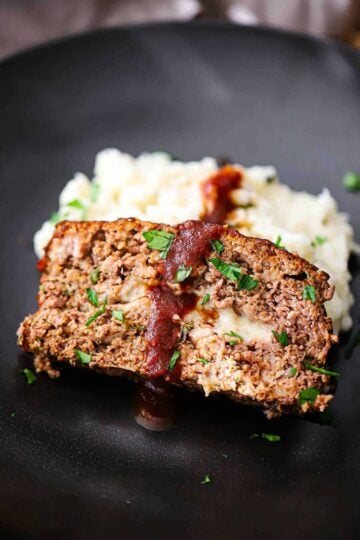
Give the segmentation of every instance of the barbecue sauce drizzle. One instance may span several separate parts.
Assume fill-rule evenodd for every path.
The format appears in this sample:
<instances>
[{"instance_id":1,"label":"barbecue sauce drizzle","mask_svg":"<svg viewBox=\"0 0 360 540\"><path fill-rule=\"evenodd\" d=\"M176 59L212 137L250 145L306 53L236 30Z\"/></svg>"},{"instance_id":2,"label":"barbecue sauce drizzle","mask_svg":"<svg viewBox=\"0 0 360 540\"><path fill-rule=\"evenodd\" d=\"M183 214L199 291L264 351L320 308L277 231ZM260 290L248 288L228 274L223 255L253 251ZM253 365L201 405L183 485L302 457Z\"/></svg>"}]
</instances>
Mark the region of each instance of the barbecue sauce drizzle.
<instances>
[{"instance_id":1,"label":"barbecue sauce drizzle","mask_svg":"<svg viewBox=\"0 0 360 540\"><path fill-rule=\"evenodd\" d=\"M203 261L211 249L209 242L218 238L224 232L224 226L197 221L189 221L178 226L176 235L165 261L161 263L159 270L164 281L157 286L151 287L149 293L151 304L150 318L145 337L147 344L147 375L152 378L160 377L167 375L171 380L179 377L181 373L181 358L179 358L173 370L169 373L169 362L172 354L178 345L181 330L180 323L185 314L194 309L198 298L195 294L186 292L186 283L182 284L182 294L177 294L167 285L166 281L172 281L179 266L195 267Z\"/></svg>"},{"instance_id":2,"label":"barbecue sauce drizzle","mask_svg":"<svg viewBox=\"0 0 360 540\"><path fill-rule=\"evenodd\" d=\"M226 165L202 184L202 193L205 205L205 211L201 219L204 221L212 223L221 223L225 222L227 215L236 207L231 198L231 191L241 187L242 175L241 171L229 165Z\"/></svg>"}]
</instances>

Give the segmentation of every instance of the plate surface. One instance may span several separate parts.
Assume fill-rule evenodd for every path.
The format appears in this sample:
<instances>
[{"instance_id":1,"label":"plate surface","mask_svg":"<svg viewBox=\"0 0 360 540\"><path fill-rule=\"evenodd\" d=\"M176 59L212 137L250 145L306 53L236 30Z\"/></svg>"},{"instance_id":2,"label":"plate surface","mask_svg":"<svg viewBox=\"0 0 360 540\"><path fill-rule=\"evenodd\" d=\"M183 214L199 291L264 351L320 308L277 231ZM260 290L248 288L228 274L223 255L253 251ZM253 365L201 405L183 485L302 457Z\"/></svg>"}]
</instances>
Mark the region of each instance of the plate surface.
<instances>
[{"instance_id":1,"label":"plate surface","mask_svg":"<svg viewBox=\"0 0 360 540\"><path fill-rule=\"evenodd\" d=\"M0 149L2 265L1 269L0 470L0 522L3 534L13 538L217 538L221 539L254 538L359 538L360 440L360 347L349 361L342 354L350 337L345 335L333 365L341 372L330 424L292 418L269 422L259 413L218 398L205 399L199 395L183 396L187 413L176 429L158 433L146 431L134 423L133 383L73 371L53 382L43 375L30 387L18 370L30 362L16 347L15 330L25 314L34 310L38 278L31 244L32 234L56 207L59 190L77 169L91 174L95 152L111 145L136 154L144 150L164 149L184 160L225 154L244 164L276 164L281 179L293 187L317 193L326 185L335 196L341 209L349 213L360 239L360 195L345 193L340 182L345 171L360 169L360 56L350 50L304 37L228 25L195 23L109 30L39 48L7 60L0 65L1 142ZM249 438L255 431L281 434L280 444ZM360 279L354 268L353 290L358 301L352 315L359 316ZM209 485L199 484L206 473L213 479Z\"/></svg>"}]
</instances>

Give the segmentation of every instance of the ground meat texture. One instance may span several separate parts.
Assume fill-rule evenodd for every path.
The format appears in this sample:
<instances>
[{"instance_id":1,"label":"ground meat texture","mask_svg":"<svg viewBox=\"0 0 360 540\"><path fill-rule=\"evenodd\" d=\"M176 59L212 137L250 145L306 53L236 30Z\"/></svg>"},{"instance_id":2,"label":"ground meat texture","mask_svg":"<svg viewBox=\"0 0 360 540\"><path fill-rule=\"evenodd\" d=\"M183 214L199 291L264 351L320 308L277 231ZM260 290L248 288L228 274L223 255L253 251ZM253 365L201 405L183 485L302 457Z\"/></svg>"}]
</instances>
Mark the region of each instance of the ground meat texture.
<instances>
[{"instance_id":1,"label":"ground meat texture","mask_svg":"<svg viewBox=\"0 0 360 540\"><path fill-rule=\"evenodd\" d=\"M156 339L152 325L155 306L154 291L165 290L171 294L171 323L168 331L172 342L166 349L166 363L174 346L179 352L176 377L160 365L165 380L209 393L224 393L239 401L260 406L269 417L289 412L323 411L333 396L326 392L331 386L329 376L305 369L304 360L324 368L329 350L336 339L323 304L332 297L333 290L328 281L328 275L297 256L277 248L270 241L246 237L226 226L218 226L216 237L225 246L220 256L210 244L205 256L195 261L191 276L182 283L175 283L172 277L163 276L164 261L156 249L150 249L143 235L145 231L160 229L181 236L181 232L198 226L192 221L175 227L127 219L114 222L59 222L43 259L38 311L26 317L18 331L18 343L27 351L35 354L35 364L38 371L44 369L55 375L54 367L64 363L112 374L125 374L148 378L152 376L151 365L158 360L153 352ZM257 280L257 286L251 290L237 288L237 283L222 274L209 260L216 257L239 266L242 272ZM223 328L224 315L230 313L238 319L248 333L243 340L223 335L236 328ZM87 297L86 288L95 290L102 313L89 325L85 324L96 310ZM317 388L320 394L314 399L300 404L299 393L308 388ZM304 286L315 287L316 303L303 299ZM271 332L286 333L289 343L284 347ZM79 350L90 355L90 362L82 364L74 350ZM184 293L192 300L184 309ZM113 314L117 311L123 313L123 320L118 320Z\"/></svg>"}]
</instances>

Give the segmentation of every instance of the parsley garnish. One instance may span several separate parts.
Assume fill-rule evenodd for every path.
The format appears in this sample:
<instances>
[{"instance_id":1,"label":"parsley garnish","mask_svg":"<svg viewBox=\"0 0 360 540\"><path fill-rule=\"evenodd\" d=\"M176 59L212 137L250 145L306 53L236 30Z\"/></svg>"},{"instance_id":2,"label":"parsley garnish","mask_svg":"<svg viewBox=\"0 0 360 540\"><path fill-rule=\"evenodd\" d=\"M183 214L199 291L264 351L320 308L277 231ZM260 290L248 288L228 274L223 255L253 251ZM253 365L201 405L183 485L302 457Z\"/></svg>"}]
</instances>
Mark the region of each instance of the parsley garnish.
<instances>
[{"instance_id":1,"label":"parsley garnish","mask_svg":"<svg viewBox=\"0 0 360 540\"><path fill-rule=\"evenodd\" d=\"M182 282L187 279L190 275L192 271L192 266L187 267L181 266L180 266L176 272L175 275L175 282Z\"/></svg>"},{"instance_id":2,"label":"parsley garnish","mask_svg":"<svg viewBox=\"0 0 360 540\"><path fill-rule=\"evenodd\" d=\"M211 482L211 477L207 474L206 474L201 482L202 486L203 485L207 484Z\"/></svg>"},{"instance_id":3,"label":"parsley garnish","mask_svg":"<svg viewBox=\"0 0 360 540\"><path fill-rule=\"evenodd\" d=\"M202 301L201 300L201 305L204 305L209 302L210 298L210 294L206 293L208 294L205 294L205 295Z\"/></svg>"},{"instance_id":4,"label":"parsley garnish","mask_svg":"<svg viewBox=\"0 0 360 540\"><path fill-rule=\"evenodd\" d=\"M112 311L112 316L116 319L121 322L124 322L124 314L122 310L114 310L116 311Z\"/></svg>"},{"instance_id":5,"label":"parsley garnish","mask_svg":"<svg viewBox=\"0 0 360 540\"><path fill-rule=\"evenodd\" d=\"M97 294L95 290L90 288L86 288L86 291L87 297L90 303L95 307L99 307L99 303Z\"/></svg>"},{"instance_id":6,"label":"parsley garnish","mask_svg":"<svg viewBox=\"0 0 360 540\"><path fill-rule=\"evenodd\" d=\"M91 270L89 276L92 283L95 284L98 282L100 275L100 270L97 268L95 268Z\"/></svg>"},{"instance_id":7,"label":"parsley garnish","mask_svg":"<svg viewBox=\"0 0 360 540\"><path fill-rule=\"evenodd\" d=\"M102 305L100 309L99 309L87 320L85 324L87 327L91 325L90 324L100 316L105 313L106 309L107 301L108 297L106 296Z\"/></svg>"},{"instance_id":8,"label":"parsley garnish","mask_svg":"<svg viewBox=\"0 0 360 540\"><path fill-rule=\"evenodd\" d=\"M180 351L176 350L175 350L172 355L169 362L168 371L172 371L174 368L180 356Z\"/></svg>"},{"instance_id":9,"label":"parsley garnish","mask_svg":"<svg viewBox=\"0 0 360 540\"><path fill-rule=\"evenodd\" d=\"M350 358L355 348L360 345L360 329L353 337L349 346L345 354L346 358Z\"/></svg>"},{"instance_id":10,"label":"parsley garnish","mask_svg":"<svg viewBox=\"0 0 360 540\"><path fill-rule=\"evenodd\" d=\"M257 434L259 433L255 433L251 435L250 438L258 438L260 437L271 442L279 442L281 439L282 438L278 435L266 433Z\"/></svg>"},{"instance_id":11,"label":"parsley garnish","mask_svg":"<svg viewBox=\"0 0 360 540\"><path fill-rule=\"evenodd\" d=\"M26 378L28 384L30 385L34 383L37 379L36 375L30 370L26 368L20 371L22 372Z\"/></svg>"},{"instance_id":12,"label":"parsley garnish","mask_svg":"<svg viewBox=\"0 0 360 540\"><path fill-rule=\"evenodd\" d=\"M318 372L322 374L335 377L339 377L341 375L340 374L336 372L330 371L326 369L309 364L305 359L304 362L304 366L308 369L314 372Z\"/></svg>"},{"instance_id":13,"label":"parsley garnish","mask_svg":"<svg viewBox=\"0 0 360 540\"><path fill-rule=\"evenodd\" d=\"M305 286L303 290L302 295L303 299L308 300L309 300L313 303L316 303L316 292L315 287L311 286Z\"/></svg>"},{"instance_id":14,"label":"parsley garnish","mask_svg":"<svg viewBox=\"0 0 360 540\"><path fill-rule=\"evenodd\" d=\"M231 347L232 346L236 345L238 339L241 342L245 341L244 340L244 338L240 335L237 333L233 331L230 331L225 333L222 335L238 338L235 340L227 340Z\"/></svg>"},{"instance_id":15,"label":"parsley garnish","mask_svg":"<svg viewBox=\"0 0 360 540\"><path fill-rule=\"evenodd\" d=\"M281 235L278 235L276 240L275 243L276 247L283 250L284 248L285 250L285 246L281 245L282 238Z\"/></svg>"},{"instance_id":16,"label":"parsley garnish","mask_svg":"<svg viewBox=\"0 0 360 540\"><path fill-rule=\"evenodd\" d=\"M294 377L297 373L297 368L295 367L290 367L288 370L288 377Z\"/></svg>"},{"instance_id":17,"label":"parsley garnish","mask_svg":"<svg viewBox=\"0 0 360 540\"><path fill-rule=\"evenodd\" d=\"M92 203L96 203L98 199L100 191L100 186L97 182L93 181L91 185L90 198L90 199Z\"/></svg>"},{"instance_id":18,"label":"parsley garnish","mask_svg":"<svg viewBox=\"0 0 360 540\"><path fill-rule=\"evenodd\" d=\"M78 349L74 349L75 354L78 360L83 364L88 364L90 363L92 359L91 354L88 354Z\"/></svg>"},{"instance_id":19,"label":"parsley garnish","mask_svg":"<svg viewBox=\"0 0 360 540\"><path fill-rule=\"evenodd\" d=\"M143 233L143 236L147 242L150 249L155 249L160 251L160 257L164 259L166 258L168 253L175 238L175 234L160 230L151 230Z\"/></svg>"},{"instance_id":20,"label":"parsley garnish","mask_svg":"<svg viewBox=\"0 0 360 540\"><path fill-rule=\"evenodd\" d=\"M59 212L53 212L49 220L51 222L49 223L55 224L59 223L61 219L61 217Z\"/></svg>"},{"instance_id":21,"label":"parsley garnish","mask_svg":"<svg viewBox=\"0 0 360 540\"><path fill-rule=\"evenodd\" d=\"M286 347L289 343L288 334L284 331L280 332L282 333L275 332L277 331L272 330L272 333L279 343L284 347Z\"/></svg>"},{"instance_id":22,"label":"parsley garnish","mask_svg":"<svg viewBox=\"0 0 360 540\"><path fill-rule=\"evenodd\" d=\"M327 237L318 235L316 235L311 243L311 246L314 247L323 245L328 240Z\"/></svg>"},{"instance_id":23,"label":"parsley garnish","mask_svg":"<svg viewBox=\"0 0 360 540\"><path fill-rule=\"evenodd\" d=\"M311 387L306 389L305 389L300 392L298 398L299 402L301 405L305 403L313 404L316 398L320 393L320 391L316 388Z\"/></svg>"},{"instance_id":24,"label":"parsley garnish","mask_svg":"<svg viewBox=\"0 0 360 540\"><path fill-rule=\"evenodd\" d=\"M75 199L66 204L69 207L74 208L79 210L82 212L81 217L82 220L86 220L87 216L87 208L79 199Z\"/></svg>"},{"instance_id":25,"label":"parsley garnish","mask_svg":"<svg viewBox=\"0 0 360 540\"><path fill-rule=\"evenodd\" d=\"M353 171L349 171L351 172L347 172L343 178L343 184L346 189L350 191L360 191L360 174L357 173Z\"/></svg>"},{"instance_id":26,"label":"parsley garnish","mask_svg":"<svg viewBox=\"0 0 360 540\"><path fill-rule=\"evenodd\" d=\"M249 291L253 289L258 285L258 281L251 276L246 274L242 274L241 268L236 264L230 264L225 262L219 258L213 258L208 261L213 264L216 269L226 277L231 280L237 283L238 289L244 289Z\"/></svg>"},{"instance_id":27,"label":"parsley garnish","mask_svg":"<svg viewBox=\"0 0 360 540\"><path fill-rule=\"evenodd\" d=\"M213 249L219 254L220 254L224 251L224 247L223 243L219 240L215 240L213 241L209 241L210 244Z\"/></svg>"},{"instance_id":28,"label":"parsley garnish","mask_svg":"<svg viewBox=\"0 0 360 540\"><path fill-rule=\"evenodd\" d=\"M208 364L209 362L209 360L202 358L200 358L199 361L201 363L204 365Z\"/></svg>"}]
</instances>

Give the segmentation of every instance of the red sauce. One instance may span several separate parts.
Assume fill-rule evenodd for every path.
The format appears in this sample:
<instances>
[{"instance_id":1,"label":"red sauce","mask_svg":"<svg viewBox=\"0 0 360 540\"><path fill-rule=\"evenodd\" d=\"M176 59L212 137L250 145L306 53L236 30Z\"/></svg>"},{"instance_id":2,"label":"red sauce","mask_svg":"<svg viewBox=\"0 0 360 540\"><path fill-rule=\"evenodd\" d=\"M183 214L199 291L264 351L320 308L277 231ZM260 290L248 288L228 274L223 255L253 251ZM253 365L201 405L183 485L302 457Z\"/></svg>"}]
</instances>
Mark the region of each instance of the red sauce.
<instances>
[{"instance_id":1,"label":"red sauce","mask_svg":"<svg viewBox=\"0 0 360 540\"><path fill-rule=\"evenodd\" d=\"M47 262L45 256L37 261L36 266L39 272L44 272L45 268L46 268Z\"/></svg>"},{"instance_id":2,"label":"red sauce","mask_svg":"<svg viewBox=\"0 0 360 540\"><path fill-rule=\"evenodd\" d=\"M148 380L137 384L135 390L134 402L135 410L135 419L137 423L146 429L153 431L164 431L173 428L179 423L184 411L184 407L179 389L172 386L161 380Z\"/></svg>"},{"instance_id":3,"label":"red sauce","mask_svg":"<svg viewBox=\"0 0 360 540\"><path fill-rule=\"evenodd\" d=\"M149 377L156 377L163 376L168 373L169 361L178 343L181 329L180 323L174 320L174 316L182 317L196 305L196 295L192 294L186 294L176 295L166 284L150 288L149 294L151 303L151 313L145 336L147 343L147 373ZM180 367L180 358L171 374L178 374Z\"/></svg>"},{"instance_id":4,"label":"red sauce","mask_svg":"<svg viewBox=\"0 0 360 540\"><path fill-rule=\"evenodd\" d=\"M177 233L170 250L164 263L164 278L171 281L174 277L176 272L180 266L190 267L194 267L202 262L210 250L210 246L209 241L217 239L224 231L224 226L198 221L188 221L178 226Z\"/></svg>"},{"instance_id":5,"label":"red sauce","mask_svg":"<svg viewBox=\"0 0 360 540\"><path fill-rule=\"evenodd\" d=\"M237 189L241 186L242 175L241 172L230 165L227 165L221 169L214 175L204 182L202 186L202 193L205 205L205 211L201 220L212 223L223 223L226 219L227 214L237 206L232 201L230 196L232 190Z\"/></svg>"}]
</instances>

